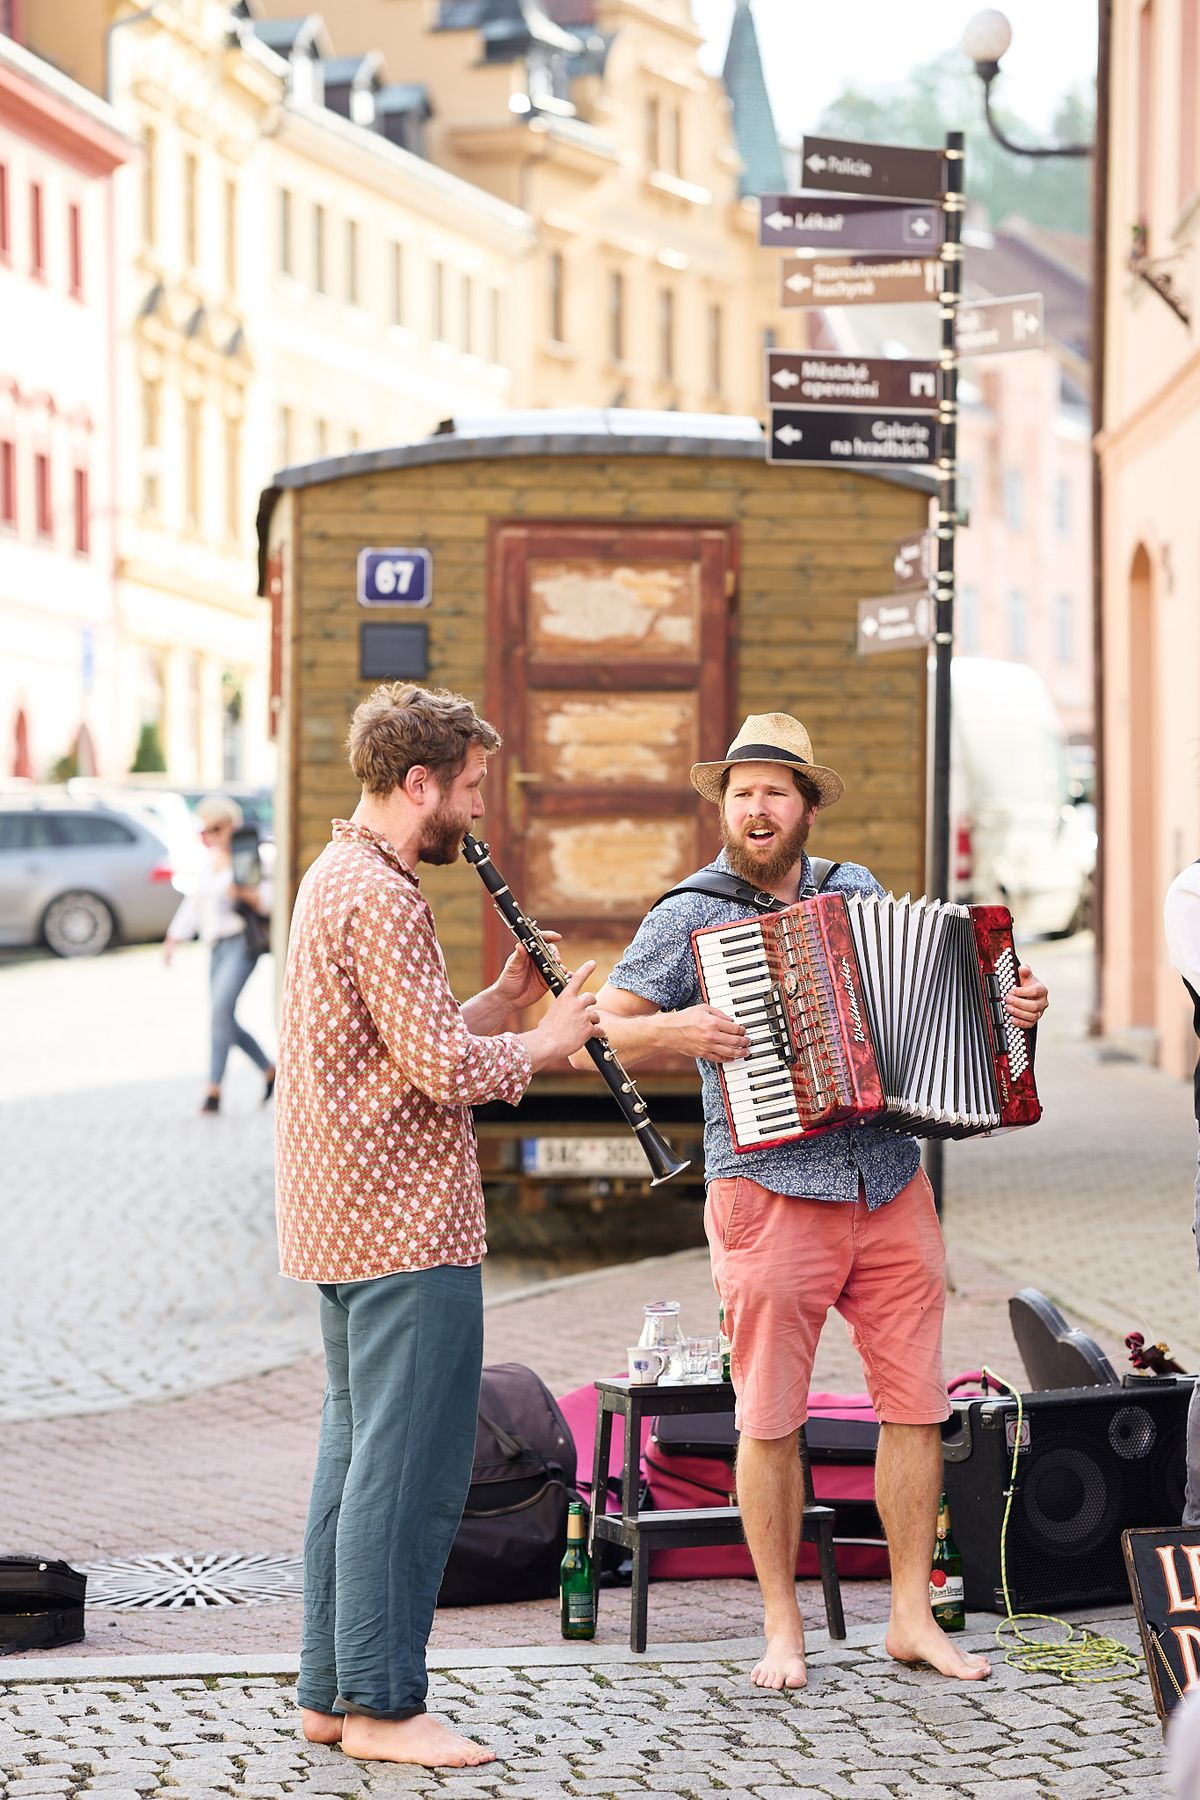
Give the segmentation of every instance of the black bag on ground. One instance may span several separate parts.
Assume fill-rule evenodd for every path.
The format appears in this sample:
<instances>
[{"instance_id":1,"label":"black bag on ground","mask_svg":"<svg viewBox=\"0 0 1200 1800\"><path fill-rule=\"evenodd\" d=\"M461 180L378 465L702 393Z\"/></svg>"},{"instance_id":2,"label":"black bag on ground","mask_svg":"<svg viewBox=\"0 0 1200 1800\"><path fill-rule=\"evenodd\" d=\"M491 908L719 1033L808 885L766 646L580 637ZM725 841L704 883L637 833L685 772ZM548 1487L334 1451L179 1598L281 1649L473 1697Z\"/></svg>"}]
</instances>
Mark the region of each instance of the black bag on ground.
<instances>
[{"instance_id":1,"label":"black bag on ground","mask_svg":"<svg viewBox=\"0 0 1200 1800\"><path fill-rule=\"evenodd\" d=\"M11 1654L33 1649L51 1648L83 1640L86 1575L70 1567L66 1562L33 1556L0 1556L0 1654Z\"/></svg>"},{"instance_id":2,"label":"black bag on ground","mask_svg":"<svg viewBox=\"0 0 1200 1800\"><path fill-rule=\"evenodd\" d=\"M447 1563L438 1600L442 1608L551 1597L558 1592L560 1563L565 1549L568 1500L575 1497L576 1456L574 1443L558 1405L541 1379L523 1364L500 1364L483 1369L473 1473L463 1518Z\"/></svg>"}]
</instances>

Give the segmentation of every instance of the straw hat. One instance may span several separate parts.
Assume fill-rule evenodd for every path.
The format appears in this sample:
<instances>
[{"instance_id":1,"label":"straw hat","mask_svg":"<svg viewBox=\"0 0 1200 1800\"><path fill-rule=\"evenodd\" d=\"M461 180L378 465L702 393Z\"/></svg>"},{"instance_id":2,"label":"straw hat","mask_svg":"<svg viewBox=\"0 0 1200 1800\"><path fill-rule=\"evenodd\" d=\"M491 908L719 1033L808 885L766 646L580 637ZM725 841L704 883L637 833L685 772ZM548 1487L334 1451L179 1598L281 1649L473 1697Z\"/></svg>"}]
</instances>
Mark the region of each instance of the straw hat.
<instances>
[{"instance_id":1,"label":"straw hat","mask_svg":"<svg viewBox=\"0 0 1200 1800\"><path fill-rule=\"evenodd\" d=\"M690 771L691 784L707 800L719 804L723 773L738 762L777 762L801 770L819 791L819 808L833 805L844 793L844 783L834 770L815 764L808 731L794 717L780 713L747 716L723 760L693 764Z\"/></svg>"}]
</instances>

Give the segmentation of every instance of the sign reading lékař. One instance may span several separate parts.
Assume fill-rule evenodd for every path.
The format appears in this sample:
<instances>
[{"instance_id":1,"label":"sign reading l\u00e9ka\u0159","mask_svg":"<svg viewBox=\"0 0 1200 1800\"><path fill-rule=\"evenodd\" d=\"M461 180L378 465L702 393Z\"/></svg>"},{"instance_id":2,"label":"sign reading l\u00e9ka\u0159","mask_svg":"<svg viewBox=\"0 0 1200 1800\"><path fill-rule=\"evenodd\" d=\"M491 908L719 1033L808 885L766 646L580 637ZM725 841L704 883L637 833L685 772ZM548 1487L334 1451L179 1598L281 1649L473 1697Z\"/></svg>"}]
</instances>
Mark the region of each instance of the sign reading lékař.
<instances>
[{"instance_id":1,"label":"sign reading l\u00e9ka\u0159","mask_svg":"<svg viewBox=\"0 0 1200 1800\"><path fill-rule=\"evenodd\" d=\"M933 301L938 300L943 280L943 266L938 258L922 257L798 257L781 265L781 303L784 308L805 308Z\"/></svg>"},{"instance_id":2,"label":"sign reading l\u00e9ka\u0159","mask_svg":"<svg viewBox=\"0 0 1200 1800\"><path fill-rule=\"evenodd\" d=\"M881 358L866 358L825 353L802 353L771 350L767 352L767 399L793 406L845 406L867 408L885 407L925 412L938 410L938 366L936 362Z\"/></svg>"},{"instance_id":3,"label":"sign reading l\u00e9ka\u0159","mask_svg":"<svg viewBox=\"0 0 1200 1800\"><path fill-rule=\"evenodd\" d=\"M942 243L943 220L940 208L884 199L820 198L809 195L761 195L759 246L825 250L851 250L916 254L936 251Z\"/></svg>"},{"instance_id":4,"label":"sign reading l\u00e9ka\u0159","mask_svg":"<svg viewBox=\"0 0 1200 1800\"><path fill-rule=\"evenodd\" d=\"M941 434L937 420L915 414L894 412L813 411L771 406L767 442L767 462L919 466L934 463L940 454Z\"/></svg>"},{"instance_id":5,"label":"sign reading l\u00e9ka\u0159","mask_svg":"<svg viewBox=\"0 0 1200 1800\"><path fill-rule=\"evenodd\" d=\"M801 155L804 186L853 194L876 195L921 200L940 201L944 186L944 159L941 150L877 144L804 136Z\"/></svg>"}]
</instances>

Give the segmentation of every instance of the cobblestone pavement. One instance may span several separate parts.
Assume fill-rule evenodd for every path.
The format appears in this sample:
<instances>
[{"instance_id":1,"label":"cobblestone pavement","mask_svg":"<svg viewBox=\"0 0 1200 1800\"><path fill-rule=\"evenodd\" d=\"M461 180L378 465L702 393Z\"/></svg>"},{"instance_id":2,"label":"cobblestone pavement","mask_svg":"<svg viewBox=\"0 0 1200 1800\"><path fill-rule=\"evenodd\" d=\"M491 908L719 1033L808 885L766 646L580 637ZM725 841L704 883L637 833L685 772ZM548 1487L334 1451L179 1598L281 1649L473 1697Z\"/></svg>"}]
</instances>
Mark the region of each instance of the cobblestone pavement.
<instances>
[{"instance_id":1,"label":"cobblestone pavement","mask_svg":"<svg viewBox=\"0 0 1200 1800\"><path fill-rule=\"evenodd\" d=\"M160 1794L188 1800L273 1800L285 1796L485 1796L489 1800L655 1800L901 1800L991 1800L1113 1800L1131 1793L1152 1800L1164 1793L1161 1739L1144 1678L1078 1688L999 1664L987 1684L955 1684L890 1662L869 1630L845 1646L814 1645L809 1689L798 1695L761 1695L749 1685L743 1646L717 1644L678 1653L678 1659L600 1659L581 1646L575 1660L477 1658L433 1676L432 1708L494 1748L500 1760L473 1771L429 1771L353 1763L336 1750L297 1741L294 1691L288 1677L20 1682L0 1692L0 1796L137 1800ZM991 1632L970 1630L968 1648L988 1650ZM1112 1619L1099 1627L1128 1641L1130 1623Z\"/></svg>"}]
</instances>

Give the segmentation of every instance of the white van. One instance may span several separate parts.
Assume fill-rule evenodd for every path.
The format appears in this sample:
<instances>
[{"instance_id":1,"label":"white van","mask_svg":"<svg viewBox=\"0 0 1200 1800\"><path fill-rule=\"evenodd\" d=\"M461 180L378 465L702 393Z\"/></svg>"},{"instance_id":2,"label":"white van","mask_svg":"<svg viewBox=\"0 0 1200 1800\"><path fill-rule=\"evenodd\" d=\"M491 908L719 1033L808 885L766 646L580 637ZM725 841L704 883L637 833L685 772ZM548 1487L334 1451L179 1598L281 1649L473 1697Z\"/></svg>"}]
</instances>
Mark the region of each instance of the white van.
<instances>
[{"instance_id":1,"label":"white van","mask_svg":"<svg viewBox=\"0 0 1200 1800\"><path fill-rule=\"evenodd\" d=\"M951 887L955 900L1002 901L1012 910L1019 938L1066 934L1086 923L1096 848L1092 810L1069 803L1066 746L1059 715L1040 675L1024 664L981 658L955 657L952 662L951 804Z\"/></svg>"}]
</instances>

